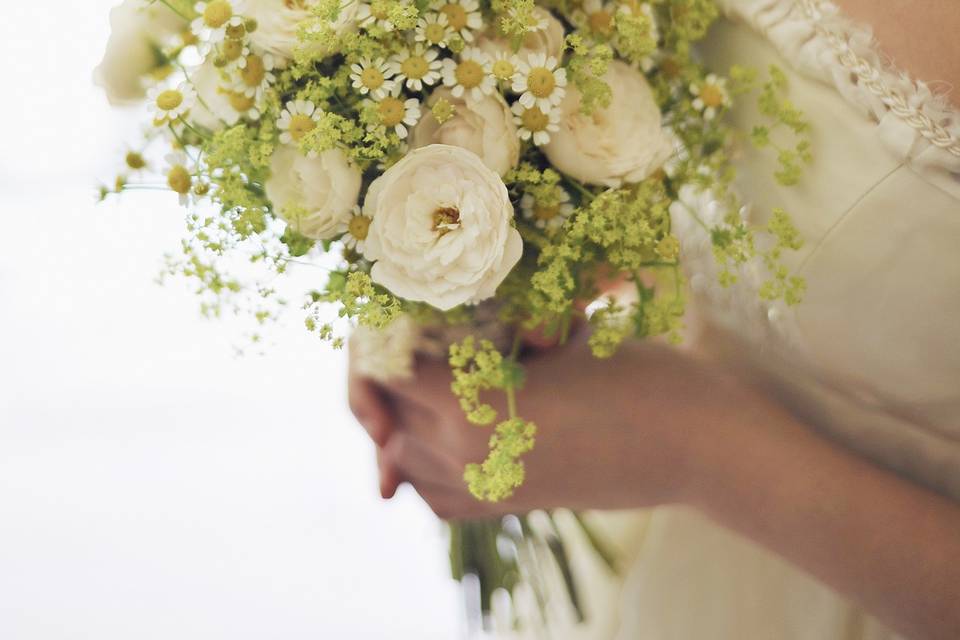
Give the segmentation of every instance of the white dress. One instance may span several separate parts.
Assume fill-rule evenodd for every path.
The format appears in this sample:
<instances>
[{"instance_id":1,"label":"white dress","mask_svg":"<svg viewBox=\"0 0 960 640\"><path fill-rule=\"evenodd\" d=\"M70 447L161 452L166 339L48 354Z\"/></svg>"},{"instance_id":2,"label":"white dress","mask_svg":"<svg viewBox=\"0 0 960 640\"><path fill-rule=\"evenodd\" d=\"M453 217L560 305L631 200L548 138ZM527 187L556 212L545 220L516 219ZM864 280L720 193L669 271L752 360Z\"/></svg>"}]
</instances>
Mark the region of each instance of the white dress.
<instances>
[{"instance_id":1,"label":"white dress","mask_svg":"<svg viewBox=\"0 0 960 640\"><path fill-rule=\"evenodd\" d=\"M926 86L895 72L878 57L868 30L852 27L830 3L797 0L719 0L728 18L715 27L703 48L704 58L718 71L743 63L762 70L775 63L789 75L789 96L812 124L814 161L797 187L782 187L774 181L772 156L745 143L737 163L741 190L753 204L753 214L759 221L776 206L788 210L807 242L792 259L807 283L806 299L792 309L760 304L750 272L733 290L701 285L695 304L713 328L708 339L728 358L744 361L791 410L830 439L930 489L960 501L960 142L960 115ZM758 546L685 508L663 507L637 515L632 563L616 609L582 637L636 640L876 640L897 637L832 590ZM709 268L711 258L693 229L682 239L686 262ZM742 131L762 121L751 99L743 99L731 116Z\"/></svg>"}]
</instances>

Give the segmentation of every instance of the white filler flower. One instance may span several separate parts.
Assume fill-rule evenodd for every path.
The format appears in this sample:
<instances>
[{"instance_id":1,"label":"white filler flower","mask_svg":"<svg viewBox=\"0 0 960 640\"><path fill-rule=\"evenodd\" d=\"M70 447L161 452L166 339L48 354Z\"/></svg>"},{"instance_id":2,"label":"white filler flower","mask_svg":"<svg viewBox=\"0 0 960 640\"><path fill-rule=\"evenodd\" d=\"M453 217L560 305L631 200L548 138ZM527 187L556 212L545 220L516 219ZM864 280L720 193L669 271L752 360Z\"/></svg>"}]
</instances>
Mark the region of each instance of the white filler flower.
<instances>
[{"instance_id":1,"label":"white filler flower","mask_svg":"<svg viewBox=\"0 0 960 640\"><path fill-rule=\"evenodd\" d=\"M445 145L430 145L411 152L371 184L364 203L364 211L373 217L364 252L365 257L375 262L371 272L372 279L396 295L411 301L422 301L446 311L463 303L476 303L493 296L497 288L521 257L523 240L512 224L514 213L507 190L499 176L484 165L478 156L462 148Z\"/></svg>"}]
</instances>

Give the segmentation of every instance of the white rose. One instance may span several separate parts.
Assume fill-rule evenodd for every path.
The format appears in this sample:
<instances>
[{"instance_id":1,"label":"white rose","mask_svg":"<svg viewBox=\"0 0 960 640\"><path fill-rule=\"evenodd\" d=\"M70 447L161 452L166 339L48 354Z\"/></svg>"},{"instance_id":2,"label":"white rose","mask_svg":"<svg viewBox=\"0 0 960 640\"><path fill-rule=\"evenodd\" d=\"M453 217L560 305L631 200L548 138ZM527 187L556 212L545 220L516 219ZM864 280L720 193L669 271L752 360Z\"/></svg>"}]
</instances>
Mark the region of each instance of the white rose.
<instances>
[{"instance_id":1,"label":"white rose","mask_svg":"<svg viewBox=\"0 0 960 640\"><path fill-rule=\"evenodd\" d=\"M165 40L187 27L187 23L172 11L160 3L152 3L147 0L127 0L113 8L110 13L111 32L102 61L94 72L94 82L105 90L109 101L113 106L142 99L145 95L143 77L159 66L155 53L156 48L162 46Z\"/></svg>"},{"instance_id":2,"label":"white rose","mask_svg":"<svg viewBox=\"0 0 960 640\"><path fill-rule=\"evenodd\" d=\"M562 59L565 37L564 26L550 11L538 6L534 8L534 15L541 23L545 23L545 27L528 33L525 37L517 54L522 60L526 60L529 55L535 53L542 53L550 57ZM494 56L499 53L513 52L511 44L508 39L497 36L485 36L478 39L476 46L489 55Z\"/></svg>"},{"instance_id":3,"label":"white rose","mask_svg":"<svg viewBox=\"0 0 960 640\"><path fill-rule=\"evenodd\" d=\"M273 204L275 213L289 222L299 233L314 239L329 239L338 233L349 220L353 207L357 204L362 178L361 174L341 149L333 149L323 152L314 158L305 157L295 147L282 146L277 148L271 159L271 175L265 186L267 196Z\"/></svg>"},{"instance_id":4,"label":"white rose","mask_svg":"<svg viewBox=\"0 0 960 640\"><path fill-rule=\"evenodd\" d=\"M449 88L443 86L433 91L427 101L427 106L432 106L441 99L446 99L456 108L456 114L441 125L428 109L412 131L409 142L412 150L431 144L443 144L461 147L471 151L481 158L486 166L501 176L517 165L519 159L520 143L511 111L501 94L497 92L478 101L455 98Z\"/></svg>"},{"instance_id":5,"label":"white rose","mask_svg":"<svg viewBox=\"0 0 960 640\"><path fill-rule=\"evenodd\" d=\"M559 131L551 134L551 141L543 148L549 160L560 171L584 183L614 187L643 180L664 163L674 151L669 137L661 127L661 113L643 74L620 61L612 61L605 79L612 89L611 103L607 108L595 110L590 116L580 113L580 93L573 84L568 85L566 95L560 106L561 112Z\"/></svg>"},{"instance_id":6,"label":"white rose","mask_svg":"<svg viewBox=\"0 0 960 640\"><path fill-rule=\"evenodd\" d=\"M299 43L297 36L297 28L299 23L310 16L308 8L317 2L314 0L246 0L243 11L245 16L256 20L257 28L250 36L254 45L276 56L286 59L291 59ZM359 2L350 2L342 6L334 27L338 34L352 27Z\"/></svg>"},{"instance_id":7,"label":"white rose","mask_svg":"<svg viewBox=\"0 0 960 640\"><path fill-rule=\"evenodd\" d=\"M350 356L355 370L359 375L372 378L383 383L411 378L413 374L414 357L419 337L419 327L408 315L401 315L384 328L378 329L362 326L355 327L350 340Z\"/></svg>"},{"instance_id":8,"label":"white rose","mask_svg":"<svg viewBox=\"0 0 960 640\"><path fill-rule=\"evenodd\" d=\"M364 256L374 262L371 278L398 296L414 301L423 301L441 310L448 310L463 303L476 303L493 296L497 288L523 254L521 236L511 224L514 214L507 190L499 176L488 168L477 155L459 147L435 144L412 151L371 184L364 203L364 211L373 217L364 249Z\"/></svg>"}]
</instances>

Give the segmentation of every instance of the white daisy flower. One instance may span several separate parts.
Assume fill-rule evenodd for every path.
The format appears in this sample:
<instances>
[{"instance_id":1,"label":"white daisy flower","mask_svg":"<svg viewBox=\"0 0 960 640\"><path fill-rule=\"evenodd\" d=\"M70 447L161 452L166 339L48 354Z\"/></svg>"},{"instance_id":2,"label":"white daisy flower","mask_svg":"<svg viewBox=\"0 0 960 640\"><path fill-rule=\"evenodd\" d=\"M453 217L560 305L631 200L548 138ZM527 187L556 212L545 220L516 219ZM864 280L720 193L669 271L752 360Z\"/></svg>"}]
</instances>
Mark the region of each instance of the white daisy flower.
<instances>
[{"instance_id":1,"label":"white daisy flower","mask_svg":"<svg viewBox=\"0 0 960 640\"><path fill-rule=\"evenodd\" d=\"M374 26L378 26L386 31L392 31L397 27L390 21L388 10L391 4L386 0L373 0L370 2L360 2L357 11L355 21L361 27L370 28Z\"/></svg>"},{"instance_id":2,"label":"white daisy flower","mask_svg":"<svg viewBox=\"0 0 960 640\"><path fill-rule=\"evenodd\" d=\"M526 107L519 102L512 104L511 110L514 115L514 120L518 128L518 136L523 140L532 140L535 145L544 145L550 142L550 133L559 131L559 124L560 118L558 108L545 112L535 105L529 108Z\"/></svg>"},{"instance_id":3,"label":"white daisy flower","mask_svg":"<svg viewBox=\"0 0 960 640\"><path fill-rule=\"evenodd\" d=\"M430 8L446 16L449 24L453 31L458 34L465 42L470 43L474 41L476 32L482 31L484 24L478 0L436 0Z\"/></svg>"},{"instance_id":4,"label":"white daisy flower","mask_svg":"<svg viewBox=\"0 0 960 640\"><path fill-rule=\"evenodd\" d=\"M199 16L191 22L191 30L198 40L201 53L205 54L209 52L213 45L223 42L227 36L227 32L231 27L235 29L243 27L244 23L242 16L242 4L237 0L211 0L198 2L193 8Z\"/></svg>"},{"instance_id":5,"label":"white daisy flower","mask_svg":"<svg viewBox=\"0 0 960 640\"><path fill-rule=\"evenodd\" d=\"M474 100L481 100L485 95L489 95L496 90L496 80L490 72L490 58L482 51L475 48L466 48L459 54L459 61L449 58L443 60L442 76L444 85L451 87L453 96L458 98L465 95Z\"/></svg>"},{"instance_id":6,"label":"white daisy flower","mask_svg":"<svg viewBox=\"0 0 960 640\"><path fill-rule=\"evenodd\" d=\"M237 61L234 71L234 82L233 91L254 99L258 103L262 100L264 93L277 79L273 72L276 67L276 62L273 56L268 53L259 54L251 53Z\"/></svg>"},{"instance_id":7,"label":"white daisy flower","mask_svg":"<svg viewBox=\"0 0 960 640\"><path fill-rule=\"evenodd\" d=\"M575 25L603 38L611 38L615 32L615 16L619 8L618 3L612 0L605 2L601 0L584 0L581 9L574 12L572 19Z\"/></svg>"},{"instance_id":8,"label":"white daisy flower","mask_svg":"<svg viewBox=\"0 0 960 640\"><path fill-rule=\"evenodd\" d=\"M574 210L569 193L558 187L558 200L555 204L545 205L537 202L536 198L531 194L525 193L521 199L520 205L524 218L531 220L537 228L553 230L561 226Z\"/></svg>"},{"instance_id":9,"label":"white daisy flower","mask_svg":"<svg viewBox=\"0 0 960 640\"><path fill-rule=\"evenodd\" d=\"M147 98L153 113L154 125L162 126L169 122L172 122L180 118L189 111L196 101L196 92L192 85L186 83L182 83L175 88L169 88L165 89L161 86L155 86L148 91Z\"/></svg>"},{"instance_id":10,"label":"white daisy flower","mask_svg":"<svg viewBox=\"0 0 960 640\"><path fill-rule=\"evenodd\" d=\"M511 82L516 74L518 69L519 58L508 50L501 50L496 52L491 61L490 68L492 74L498 81Z\"/></svg>"},{"instance_id":11,"label":"white daisy flower","mask_svg":"<svg viewBox=\"0 0 960 640\"><path fill-rule=\"evenodd\" d=\"M701 112L706 120L713 120L720 111L730 105L730 99L726 84L726 78L720 78L715 74L709 74L701 84L694 83L690 85L689 90L694 97L692 105L697 111Z\"/></svg>"},{"instance_id":12,"label":"white daisy flower","mask_svg":"<svg viewBox=\"0 0 960 640\"><path fill-rule=\"evenodd\" d=\"M227 67L239 65L250 55L251 51L246 41L239 39L228 38L218 46L218 57L225 62Z\"/></svg>"},{"instance_id":13,"label":"white daisy flower","mask_svg":"<svg viewBox=\"0 0 960 640\"><path fill-rule=\"evenodd\" d=\"M527 61L519 60L517 66L517 71L513 79L512 90L517 93L521 94L519 101L523 106L528 108L535 105L540 107L541 111L548 112L559 104L565 94L565 87L567 83L566 70L558 67L558 60L543 53L535 53L528 56Z\"/></svg>"},{"instance_id":14,"label":"white daisy flower","mask_svg":"<svg viewBox=\"0 0 960 640\"><path fill-rule=\"evenodd\" d=\"M308 133L314 129L322 114L321 110L316 108L313 101L297 100L287 102L284 109L276 122L277 128L281 131L279 139L282 144L296 144Z\"/></svg>"},{"instance_id":15,"label":"white daisy flower","mask_svg":"<svg viewBox=\"0 0 960 640\"><path fill-rule=\"evenodd\" d=\"M165 160L167 164L167 169L165 173L168 187L179 195L180 204L185 205L189 204L192 193L193 179L192 172L190 168L191 164L186 154L181 151L175 151L165 156Z\"/></svg>"},{"instance_id":16,"label":"white daisy flower","mask_svg":"<svg viewBox=\"0 0 960 640\"><path fill-rule=\"evenodd\" d=\"M429 13L418 20L415 30L414 38L416 42L421 42L428 46L434 46L442 48L446 48L450 40L455 34L446 15L441 13Z\"/></svg>"},{"instance_id":17,"label":"white daisy flower","mask_svg":"<svg viewBox=\"0 0 960 640\"><path fill-rule=\"evenodd\" d=\"M261 112L256 106L256 99L252 96L248 96L240 92L229 90L222 90L229 102L231 108L241 117L254 121L260 120Z\"/></svg>"},{"instance_id":18,"label":"white daisy flower","mask_svg":"<svg viewBox=\"0 0 960 640\"><path fill-rule=\"evenodd\" d=\"M340 239L347 248L362 254L368 234L370 225L372 222L372 216L370 212L364 212L359 205L355 205L351 211L349 220L342 225L340 229L344 234Z\"/></svg>"},{"instance_id":19,"label":"white daisy flower","mask_svg":"<svg viewBox=\"0 0 960 640\"><path fill-rule=\"evenodd\" d=\"M379 100L386 96L396 83L390 79L393 74L391 67L382 57L372 61L367 58L362 58L359 63L352 64L350 77L353 87L363 95L369 94L375 99Z\"/></svg>"},{"instance_id":20,"label":"white daisy flower","mask_svg":"<svg viewBox=\"0 0 960 640\"><path fill-rule=\"evenodd\" d=\"M404 100L402 96L402 85L394 84L388 94L381 99L377 101L377 111L381 124L388 129L392 128L401 139L405 139L408 135L408 128L416 125L422 115L419 101L414 98Z\"/></svg>"},{"instance_id":21,"label":"white daisy flower","mask_svg":"<svg viewBox=\"0 0 960 640\"><path fill-rule=\"evenodd\" d=\"M425 85L431 86L437 83L441 78L442 63L438 58L439 54L436 49L426 48L421 43L417 43L412 50L407 48L394 55L388 63L389 69L394 81L401 84L405 84L408 89L415 91L421 91Z\"/></svg>"}]
</instances>

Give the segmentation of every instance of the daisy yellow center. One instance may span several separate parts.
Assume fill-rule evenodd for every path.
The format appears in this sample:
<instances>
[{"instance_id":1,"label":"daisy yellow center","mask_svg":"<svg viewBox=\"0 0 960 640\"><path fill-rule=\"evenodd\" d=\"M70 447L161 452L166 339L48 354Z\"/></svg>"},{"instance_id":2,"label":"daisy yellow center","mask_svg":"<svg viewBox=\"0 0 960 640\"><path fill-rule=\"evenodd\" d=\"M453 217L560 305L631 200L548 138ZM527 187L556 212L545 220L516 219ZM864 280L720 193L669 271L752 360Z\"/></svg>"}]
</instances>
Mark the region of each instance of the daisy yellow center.
<instances>
[{"instance_id":1,"label":"daisy yellow center","mask_svg":"<svg viewBox=\"0 0 960 640\"><path fill-rule=\"evenodd\" d=\"M223 43L222 50L222 54L225 59L232 61L239 59L243 53L243 44L241 40L229 39Z\"/></svg>"},{"instance_id":2,"label":"daisy yellow center","mask_svg":"<svg viewBox=\"0 0 960 640\"><path fill-rule=\"evenodd\" d=\"M291 137L294 141L300 141L304 136L315 128L316 124L312 118L303 114L296 114L291 117L288 131Z\"/></svg>"},{"instance_id":3,"label":"daisy yellow center","mask_svg":"<svg viewBox=\"0 0 960 640\"><path fill-rule=\"evenodd\" d=\"M348 231L352 237L359 241L363 241L367 238L371 221L371 218L360 215L354 215L348 223Z\"/></svg>"},{"instance_id":4,"label":"daisy yellow center","mask_svg":"<svg viewBox=\"0 0 960 640\"><path fill-rule=\"evenodd\" d=\"M723 103L723 94L719 87L709 84L702 86L700 94L700 98L707 107L720 107Z\"/></svg>"},{"instance_id":5,"label":"daisy yellow center","mask_svg":"<svg viewBox=\"0 0 960 640\"><path fill-rule=\"evenodd\" d=\"M421 79L429 72L429 65L426 59L422 56L411 56L401 63L401 72L409 78L416 79Z\"/></svg>"},{"instance_id":6,"label":"daisy yellow center","mask_svg":"<svg viewBox=\"0 0 960 640\"><path fill-rule=\"evenodd\" d=\"M136 152L131 151L126 156L125 161L128 167L132 169L137 170L144 168L146 164L145 160L141 154Z\"/></svg>"},{"instance_id":7,"label":"daisy yellow center","mask_svg":"<svg viewBox=\"0 0 960 640\"><path fill-rule=\"evenodd\" d=\"M172 190L179 194L184 195L189 192L191 185L191 177L186 168L181 165L176 165L171 168L168 174L167 179L168 184Z\"/></svg>"},{"instance_id":8,"label":"daisy yellow center","mask_svg":"<svg viewBox=\"0 0 960 640\"><path fill-rule=\"evenodd\" d=\"M609 34L611 32L612 24L612 16L610 12L604 10L600 10L589 15L589 24L592 31L605 35Z\"/></svg>"},{"instance_id":9,"label":"daisy yellow center","mask_svg":"<svg viewBox=\"0 0 960 640\"><path fill-rule=\"evenodd\" d=\"M184 46L188 46L196 44L198 40L197 36L189 29L184 31L179 35Z\"/></svg>"},{"instance_id":10,"label":"daisy yellow center","mask_svg":"<svg viewBox=\"0 0 960 640\"><path fill-rule=\"evenodd\" d=\"M363 70L360 76L361 84L371 90L375 90L380 88L384 84L385 79L381 71L375 68L368 68Z\"/></svg>"},{"instance_id":11,"label":"daisy yellow center","mask_svg":"<svg viewBox=\"0 0 960 640\"><path fill-rule=\"evenodd\" d=\"M458 209L454 207L440 207L433 214L433 231L439 231L441 235L451 230L460 223L460 213Z\"/></svg>"},{"instance_id":12,"label":"daisy yellow center","mask_svg":"<svg viewBox=\"0 0 960 640\"><path fill-rule=\"evenodd\" d=\"M248 87L258 87L263 81L266 75L266 70L263 59L259 55L251 54L246 59L246 65L241 71L241 79Z\"/></svg>"},{"instance_id":13,"label":"daisy yellow center","mask_svg":"<svg viewBox=\"0 0 960 640\"><path fill-rule=\"evenodd\" d=\"M217 29L221 27L229 21L233 15L232 5L226 0L213 0L206 5L203 14L203 21L206 26L213 29Z\"/></svg>"},{"instance_id":14,"label":"daisy yellow center","mask_svg":"<svg viewBox=\"0 0 960 640\"><path fill-rule=\"evenodd\" d=\"M512 77L516 71L514 66L510 61L503 59L495 61L492 67L492 71L495 76L501 79L508 79Z\"/></svg>"},{"instance_id":15,"label":"daisy yellow center","mask_svg":"<svg viewBox=\"0 0 960 640\"><path fill-rule=\"evenodd\" d=\"M183 101L183 94L177 90L166 90L157 95L156 104L161 110L168 111L172 111L181 105Z\"/></svg>"},{"instance_id":16,"label":"daisy yellow center","mask_svg":"<svg viewBox=\"0 0 960 640\"><path fill-rule=\"evenodd\" d=\"M531 70L528 76L527 82L529 90L538 98L545 98L550 96L553 92L556 86L556 81L552 72L544 67L539 67Z\"/></svg>"},{"instance_id":17,"label":"daisy yellow center","mask_svg":"<svg viewBox=\"0 0 960 640\"><path fill-rule=\"evenodd\" d=\"M401 123L405 114L405 109L404 104L400 99L392 97L388 97L381 101L378 107L378 113L383 124L388 127L392 127Z\"/></svg>"},{"instance_id":18,"label":"daisy yellow center","mask_svg":"<svg viewBox=\"0 0 960 640\"><path fill-rule=\"evenodd\" d=\"M249 97L241 93L233 92L229 92L228 99L232 108L239 113L244 113L253 108L254 104L254 97Z\"/></svg>"},{"instance_id":19,"label":"daisy yellow center","mask_svg":"<svg viewBox=\"0 0 960 640\"><path fill-rule=\"evenodd\" d=\"M545 131L549 123L549 117L538 107L535 106L525 110L521 117L521 123L526 129L532 132Z\"/></svg>"},{"instance_id":20,"label":"daisy yellow center","mask_svg":"<svg viewBox=\"0 0 960 640\"><path fill-rule=\"evenodd\" d=\"M446 15L450 26L456 31L463 29L467 24L468 16L466 11L460 4L448 3L441 8L441 12Z\"/></svg>"},{"instance_id":21,"label":"daisy yellow center","mask_svg":"<svg viewBox=\"0 0 960 640\"><path fill-rule=\"evenodd\" d=\"M559 205L548 206L538 205L534 207L533 212L535 219L542 221L548 221L558 216L560 209Z\"/></svg>"},{"instance_id":22,"label":"daisy yellow center","mask_svg":"<svg viewBox=\"0 0 960 640\"><path fill-rule=\"evenodd\" d=\"M228 39L241 40L246 34L246 28L244 24L240 24L238 25L229 25L225 30L225 34Z\"/></svg>"},{"instance_id":23,"label":"daisy yellow center","mask_svg":"<svg viewBox=\"0 0 960 640\"><path fill-rule=\"evenodd\" d=\"M447 31L446 26L438 23L429 23L424 30L424 35L427 41L434 44L442 42L445 38Z\"/></svg>"},{"instance_id":24,"label":"daisy yellow center","mask_svg":"<svg viewBox=\"0 0 960 640\"><path fill-rule=\"evenodd\" d=\"M462 60L456 69L455 74L458 83L466 89L471 89L480 85L484 78L484 71L481 65L475 61L471 60Z\"/></svg>"}]
</instances>

